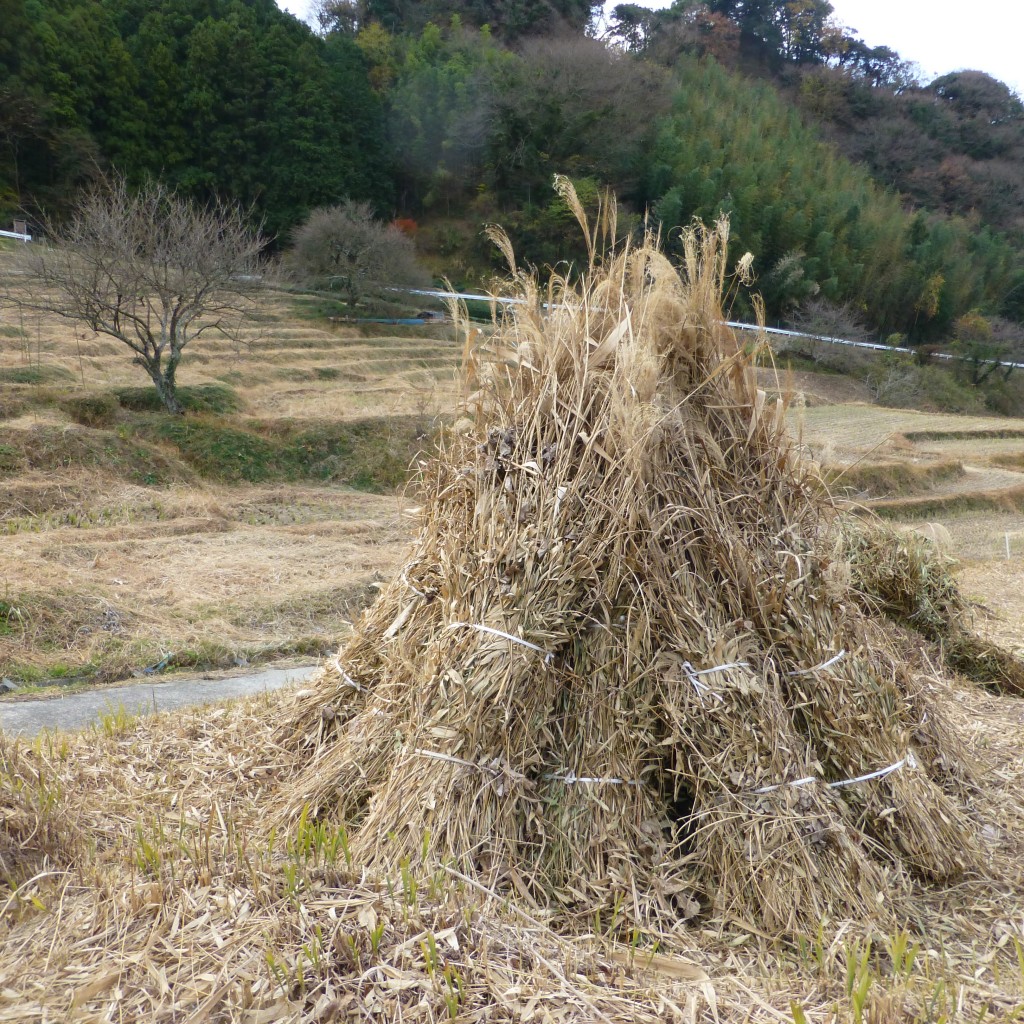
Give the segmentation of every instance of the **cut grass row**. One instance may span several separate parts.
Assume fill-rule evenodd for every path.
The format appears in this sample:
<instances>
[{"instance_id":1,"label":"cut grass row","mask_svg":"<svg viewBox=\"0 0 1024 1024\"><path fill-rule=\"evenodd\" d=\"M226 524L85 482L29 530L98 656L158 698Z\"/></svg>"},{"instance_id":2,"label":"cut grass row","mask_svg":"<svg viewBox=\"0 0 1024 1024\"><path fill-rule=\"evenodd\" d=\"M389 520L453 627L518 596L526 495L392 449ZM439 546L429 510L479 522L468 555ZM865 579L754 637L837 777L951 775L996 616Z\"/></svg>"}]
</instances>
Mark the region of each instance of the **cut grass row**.
<instances>
[{"instance_id":1,"label":"cut grass row","mask_svg":"<svg viewBox=\"0 0 1024 1024\"><path fill-rule=\"evenodd\" d=\"M880 500L871 502L870 508L882 517L890 519L924 519L948 517L971 512L987 510L1010 512L1024 511L1024 484L1012 487Z\"/></svg>"},{"instance_id":2,"label":"cut grass row","mask_svg":"<svg viewBox=\"0 0 1024 1024\"><path fill-rule=\"evenodd\" d=\"M963 477L965 471L962 461L954 459L939 459L925 463L889 460L874 462L865 461L848 466L834 466L825 468L825 477L834 493L866 493L871 496L905 496L924 492L938 484Z\"/></svg>"},{"instance_id":3,"label":"cut grass row","mask_svg":"<svg viewBox=\"0 0 1024 1024\"><path fill-rule=\"evenodd\" d=\"M196 476L210 481L256 483L309 481L339 483L374 492L395 491L407 481L410 462L423 446L430 424L418 416L378 417L343 422L257 419L234 416L241 404L232 388L213 384L179 389L190 416L171 417L159 412L155 390L144 388L121 389L115 392L56 397L53 402L77 423L71 426L41 422L0 429L0 478L26 471L79 467L103 470L130 482L159 485Z\"/></svg>"},{"instance_id":4,"label":"cut grass row","mask_svg":"<svg viewBox=\"0 0 1024 1024\"><path fill-rule=\"evenodd\" d=\"M1024 439L1024 429L1008 427L1006 428L955 429L952 430L942 429L912 430L903 432L903 437L908 441L915 443L925 441L1009 439Z\"/></svg>"}]
</instances>

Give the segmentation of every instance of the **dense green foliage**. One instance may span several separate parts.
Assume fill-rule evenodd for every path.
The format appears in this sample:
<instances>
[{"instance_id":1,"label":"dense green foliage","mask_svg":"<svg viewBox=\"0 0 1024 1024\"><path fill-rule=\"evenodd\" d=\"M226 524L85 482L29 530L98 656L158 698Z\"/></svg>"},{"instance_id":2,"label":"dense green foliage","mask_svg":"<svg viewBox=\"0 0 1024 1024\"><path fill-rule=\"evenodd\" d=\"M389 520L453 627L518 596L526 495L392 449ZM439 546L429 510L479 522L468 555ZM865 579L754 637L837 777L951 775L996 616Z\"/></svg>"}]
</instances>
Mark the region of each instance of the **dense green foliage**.
<instances>
[{"instance_id":1,"label":"dense green foliage","mask_svg":"<svg viewBox=\"0 0 1024 1024\"><path fill-rule=\"evenodd\" d=\"M320 6L320 22L331 30L353 33L370 24L379 24L392 34L404 33L417 34L429 24L447 24L454 16L462 23L478 28L486 26L505 39L512 40L525 36L544 34L562 30L583 31L602 5L599 0L455 0L326 0Z\"/></svg>"},{"instance_id":2,"label":"dense green foliage","mask_svg":"<svg viewBox=\"0 0 1024 1024\"><path fill-rule=\"evenodd\" d=\"M875 325L885 331L915 332L919 337L946 331L958 312L978 306L997 306L1013 285L1019 259L1007 243L985 229L953 218L906 212L895 194L883 192L864 169L849 163L802 125L797 111L784 103L774 89L749 83L713 64L681 61L674 110L664 124L651 163L645 190L664 224L682 224L694 215L709 220L722 211L730 215L735 249L753 252L759 287L771 312L782 316L814 296L867 308Z\"/></svg>"},{"instance_id":3,"label":"dense green foliage","mask_svg":"<svg viewBox=\"0 0 1024 1024\"><path fill-rule=\"evenodd\" d=\"M390 189L381 106L368 81L364 57L352 40L342 35L320 38L269 0L174 0L156 5L138 0L0 0L0 22L6 26L0 55L0 201L9 214L16 201L59 211L102 162L112 164L135 181L153 174L193 195L223 194L245 205L255 203L271 233L284 232L314 206L350 196L388 201Z\"/></svg>"},{"instance_id":4,"label":"dense green foliage","mask_svg":"<svg viewBox=\"0 0 1024 1024\"><path fill-rule=\"evenodd\" d=\"M608 187L618 192L634 222L651 211L668 232L695 216L731 215L735 255L751 250L770 317L785 318L809 300L851 304L879 332L900 331L917 341L948 336L958 318L972 310L1024 321L1024 106L1005 86L978 72L961 72L922 86L892 49L868 46L834 20L828 0L679 0L656 12L634 3L618 5L605 43L583 34L600 5L584 0L425 0L324 0L317 32L277 9L272 0L0 0L0 220L22 207L61 214L79 186L101 171L115 168L136 184L153 175L194 197L223 196L254 207L281 245L315 208L367 200L385 221L398 217L437 271L467 284L496 265L480 230L487 221L504 223L522 257L539 265L579 256L571 214L549 189L554 172L570 174L587 203Z\"/></svg>"},{"instance_id":5,"label":"dense green foliage","mask_svg":"<svg viewBox=\"0 0 1024 1024\"><path fill-rule=\"evenodd\" d=\"M826 134L847 156L866 165L878 179L890 182L919 205L939 211L974 217L1009 233L1019 245L1024 238L1024 106L1006 85L978 71L964 71L942 76L927 86L895 90L879 88L826 66L806 70L790 93L798 104L824 126Z\"/></svg>"}]
</instances>

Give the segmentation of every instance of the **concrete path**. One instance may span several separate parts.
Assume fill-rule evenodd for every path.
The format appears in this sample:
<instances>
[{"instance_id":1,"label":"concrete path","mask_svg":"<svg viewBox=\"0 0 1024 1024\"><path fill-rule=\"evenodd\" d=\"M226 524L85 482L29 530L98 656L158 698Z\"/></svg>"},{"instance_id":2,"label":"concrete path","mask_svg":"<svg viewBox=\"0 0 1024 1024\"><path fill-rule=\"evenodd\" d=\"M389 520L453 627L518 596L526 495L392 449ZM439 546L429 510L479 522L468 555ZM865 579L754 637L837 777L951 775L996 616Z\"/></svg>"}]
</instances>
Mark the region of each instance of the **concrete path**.
<instances>
[{"instance_id":1,"label":"concrete path","mask_svg":"<svg viewBox=\"0 0 1024 1024\"><path fill-rule=\"evenodd\" d=\"M53 697L0 701L0 729L11 735L33 736L45 729L79 730L97 721L100 715L122 707L130 714L144 714L241 697L279 688L308 678L316 669L315 665L286 669L271 669L259 673L214 679L182 678L167 681L153 680Z\"/></svg>"}]
</instances>

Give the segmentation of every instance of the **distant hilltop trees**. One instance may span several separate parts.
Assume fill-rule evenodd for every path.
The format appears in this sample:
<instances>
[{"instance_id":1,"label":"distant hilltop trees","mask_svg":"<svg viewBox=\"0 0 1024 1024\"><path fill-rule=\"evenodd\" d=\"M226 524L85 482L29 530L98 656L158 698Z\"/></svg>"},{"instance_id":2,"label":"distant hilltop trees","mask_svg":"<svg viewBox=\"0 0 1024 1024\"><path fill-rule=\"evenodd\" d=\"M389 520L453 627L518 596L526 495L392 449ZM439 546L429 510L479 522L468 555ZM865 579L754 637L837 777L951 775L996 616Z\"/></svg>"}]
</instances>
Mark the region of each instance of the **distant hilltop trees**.
<instances>
[{"instance_id":1,"label":"distant hilltop trees","mask_svg":"<svg viewBox=\"0 0 1024 1024\"><path fill-rule=\"evenodd\" d=\"M539 267L581 258L571 212L549 186L555 173L568 174L585 205L610 188L620 196L623 231L653 219L671 251L679 225L729 214L734 247L754 254L755 284L772 319L787 318L814 301L854 308L873 332L904 334L913 342L944 338L967 312L1024 322L1024 108L1009 88L979 71L964 71L924 84L896 51L867 45L837 21L827 0L679 0L660 12L625 3L599 22L600 4L575 0L324 0L311 28L264 0L108 0L0 0L0 221L22 211L59 223L81 188L110 170L121 174L129 188L157 178L182 197L238 203L261 219L272 248L283 248L314 211L363 203L377 221L416 220L416 249L436 273L470 284L498 268L481 228L502 222L523 258ZM750 310L750 291L738 285L733 296L738 316Z\"/></svg>"}]
</instances>

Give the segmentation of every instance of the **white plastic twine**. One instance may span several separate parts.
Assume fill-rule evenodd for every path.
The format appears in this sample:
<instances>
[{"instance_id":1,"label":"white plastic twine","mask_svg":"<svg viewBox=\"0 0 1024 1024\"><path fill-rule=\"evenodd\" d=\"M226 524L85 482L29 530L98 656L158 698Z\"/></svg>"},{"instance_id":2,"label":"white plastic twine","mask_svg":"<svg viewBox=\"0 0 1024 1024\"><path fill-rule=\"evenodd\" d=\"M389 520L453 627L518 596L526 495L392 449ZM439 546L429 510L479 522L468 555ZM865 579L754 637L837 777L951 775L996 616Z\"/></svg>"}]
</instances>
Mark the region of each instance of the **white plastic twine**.
<instances>
[{"instance_id":1,"label":"white plastic twine","mask_svg":"<svg viewBox=\"0 0 1024 1024\"><path fill-rule=\"evenodd\" d=\"M682 667L684 672L696 691L699 700L702 705L704 696L711 696L720 702L724 702L724 698L707 684L702 682L699 677L723 671L731 668L750 667L748 662L727 663L717 666L697 671L690 662L684 661Z\"/></svg>"},{"instance_id":2,"label":"white plastic twine","mask_svg":"<svg viewBox=\"0 0 1024 1024\"><path fill-rule=\"evenodd\" d=\"M411 752L417 755L424 757L470 768L476 770L487 771L495 775L499 774L497 770L489 766L481 764L474 763L456 756L428 750L417 748Z\"/></svg>"},{"instance_id":3,"label":"white plastic twine","mask_svg":"<svg viewBox=\"0 0 1024 1024\"><path fill-rule=\"evenodd\" d=\"M409 580L405 571L403 571L401 577L401 581L415 594L423 600L427 600L427 595L412 584Z\"/></svg>"},{"instance_id":4,"label":"white plastic twine","mask_svg":"<svg viewBox=\"0 0 1024 1024\"><path fill-rule=\"evenodd\" d=\"M346 671L341 664L339 659L336 657L329 663L339 674L345 684L359 692L366 692L364 687L355 681Z\"/></svg>"},{"instance_id":5,"label":"white plastic twine","mask_svg":"<svg viewBox=\"0 0 1024 1024\"><path fill-rule=\"evenodd\" d=\"M880 779L905 767L913 769L918 766L913 753L908 751L907 755L899 761L879 770L852 778L824 784L826 788L836 789ZM571 770L560 774L550 773L542 775L543 780L561 782L566 785L617 785L640 786L642 782L614 777L596 777L578 776ZM472 762L456 756L415 747L412 754L488 773L495 776L502 774L500 770L490 765ZM822 781L815 776L809 776L797 780L761 787L750 792L756 795L761 795L787 788L797 788ZM512 774L521 778L519 773Z\"/></svg>"},{"instance_id":6,"label":"white plastic twine","mask_svg":"<svg viewBox=\"0 0 1024 1024\"><path fill-rule=\"evenodd\" d=\"M544 655L544 664L548 665L554 659L554 654L537 645L522 638L486 625L466 622L455 622L446 627L450 630L460 628L469 628L503 638Z\"/></svg>"},{"instance_id":7,"label":"white plastic twine","mask_svg":"<svg viewBox=\"0 0 1024 1024\"><path fill-rule=\"evenodd\" d=\"M913 753L908 751L907 755L899 761L885 768L850 779L828 783L828 788L834 789L882 778L901 769L905 766L914 770L918 765Z\"/></svg>"},{"instance_id":8,"label":"white plastic twine","mask_svg":"<svg viewBox=\"0 0 1024 1024\"><path fill-rule=\"evenodd\" d=\"M612 777L593 777L577 776L572 770L559 774L546 774L541 777L545 780L562 782L567 785L582 784L598 784L639 786L641 782ZM484 771L496 776L503 773L491 765L472 762L452 755L420 748L413 748L412 753L416 755L480 771ZM523 778L519 773L511 772L515 777Z\"/></svg>"},{"instance_id":9,"label":"white plastic twine","mask_svg":"<svg viewBox=\"0 0 1024 1024\"><path fill-rule=\"evenodd\" d=\"M699 677L734 668L751 668L750 663L743 661L728 663L697 671L690 662L684 661L682 667L684 672L693 686L702 705L704 696L712 697L720 702L724 702L724 698L707 684L701 681ZM812 674L829 668L846 656L846 649L841 649L836 655L817 665L788 673L790 677Z\"/></svg>"},{"instance_id":10,"label":"white plastic twine","mask_svg":"<svg viewBox=\"0 0 1024 1024\"><path fill-rule=\"evenodd\" d=\"M797 676L811 674L828 668L840 661L847 653L845 649L841 649L838 653L826 661L812 667L791 672L789 676Z\"/></svg>"},{"instance_id":11,"label":"white plastic twine","mask_svg":"<svg viewBox=\"0 0 1024 1024\"><path fill-rule=\"evenodd\" d=\"M640 786L640 782L633 780L625 780L613 777L584 777L576 776L574 772L570 771L563 774L546 774L541 777L546 780L562 782L567 785L580 784L595 784Z\"/></svg>"},{"instance_id":12,"label":"white plastic twine","mask_svg":"<svg viewBox=\"0 0 1024 1024\"><path fill-rule=\"evenodd\" d=\"M912 752L908 751L907 755L902 759L891 765L879 770L848 779L826 783L826 788L837 789L883 778L901 769L905 766L911 769L917 768L918 764ZM759 788L751 791L754 794L764 794L788 787L797 788L820 781L815 775L790 782L780 783Z\"/></svg>"},{"instance_id":13,"label":"white plastic twine","mask_svg":"<svg viewBox=\"0 0 1024 1024\"><path fill-rule=\"evenodd\" d=\"M701 677L736 668L751 668L750 663L745 661L733 662L698 670L688 661L684 661L682 667L687 678L693 686L702 705L706 696L724 703L722 695L701 681ZM919 765L910 751L899 761L882 769L852 778L825 783L826 788L836 789L880 779L905 767L913 769ZM468 628L500 637L544 655L544 665L550 664L554 654L525 639L486 625L466 622L453 622L447 629ZM641 782L613 777L598 777L578 776L572 771L559 774L545 774L541 778L551 781L559 781L567 785L586 784L640 786ZM474 763L451 755L415 748L414 754L474 769L499 774L495 768ZM796 780L761 787L748 792L757 795L767 794L787 787L796 788L823 781L816 776L809 776ZM791 676L807 675L830 668L847 655L846 649L841 649L837 654L817 665L787 673ZM362 689L342 671L344 679L358 689Z\"/></svg>"}]
</instances>

